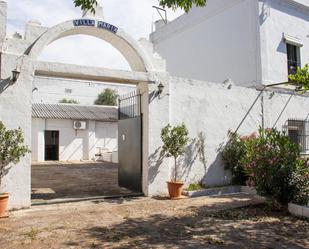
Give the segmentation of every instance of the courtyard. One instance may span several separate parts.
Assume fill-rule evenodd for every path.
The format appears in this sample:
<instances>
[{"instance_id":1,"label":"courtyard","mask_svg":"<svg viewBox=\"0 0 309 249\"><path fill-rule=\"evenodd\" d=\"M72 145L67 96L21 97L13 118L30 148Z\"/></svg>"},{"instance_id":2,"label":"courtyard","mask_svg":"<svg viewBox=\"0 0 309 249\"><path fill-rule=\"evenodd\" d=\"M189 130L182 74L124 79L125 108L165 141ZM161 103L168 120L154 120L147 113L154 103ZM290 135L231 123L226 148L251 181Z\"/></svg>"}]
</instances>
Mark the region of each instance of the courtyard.
<instances>
[{"instance_id":1,"label":"courtyard","mask_svg":"<svg viewBox=\"0 0 309 249\"><path fill-rule=\"evenodd\" d=\"M240 194L236 195L215 197L203 197L173 201L163 198L152 198L142 197L113 199L102 201L95 201L37 206L30 209L11 212L11 218L2 220L0 224L0 233L1 247L6 249L33 248L236 248L309 248L309 221L293 217L284 212L272 211L259 199L250 195Z\"/></svg>"},{"instance_id":2,"label":"courtyard","mask_svg":"<svg viewBox=\"0 0 309 249\"><path fill-rule=\"evenodd\" d=\"M120 197L134 194L133 192L125 188L118 187L118 164L106 162L43 162L45 163L32 164L31 174L32 188L32 204L37 203L56 202L88 198L103 197Z\"/></svg>"}]
</instances>

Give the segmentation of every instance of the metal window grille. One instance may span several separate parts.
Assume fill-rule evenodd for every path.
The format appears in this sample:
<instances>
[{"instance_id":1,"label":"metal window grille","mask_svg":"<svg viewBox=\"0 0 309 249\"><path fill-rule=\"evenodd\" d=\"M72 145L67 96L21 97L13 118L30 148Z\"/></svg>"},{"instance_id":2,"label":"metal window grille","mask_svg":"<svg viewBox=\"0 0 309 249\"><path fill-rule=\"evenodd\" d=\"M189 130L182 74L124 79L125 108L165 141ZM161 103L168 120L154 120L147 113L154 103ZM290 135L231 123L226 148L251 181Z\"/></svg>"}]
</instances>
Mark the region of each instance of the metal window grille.
<instances>
[{"instance_id":1,"label":"metal window grille","mask_svg":"<svg viewBox=\"0 0 309 249\"><path fill-rule=\"evenodd\" d=\"M287 44L287 54L288 70L288 74L295 74L297 71L297 67L300 67L300 60L299 55L297 49L298 49L295 45Z\"/></svg>"},{"instance_id":2,"label":"metal window grille","mask_svg":"<svg viewBox=\"0 0 309 249\"><path fill-rule=\"evenodd\" d=\"M133 91L135 92L130 92L130 93L119 96L118 101L119 105L118 112L118 116L119 120L138 117L141 115L141 95L139 91Z\"/></svg>"},{"instance_id":3,"label":"metal window grille","mask_svg":"<svg viewBox=\"0 0 309 249\"><path fill-rule=\"evenodd\" d=\"M288 119L286 123L283 128L283 129L286 133L291 141L299 145L301 149L301 153L306 153L309 149L309 121L305 120L293 119Z\"/></svg>"}]
</instances>

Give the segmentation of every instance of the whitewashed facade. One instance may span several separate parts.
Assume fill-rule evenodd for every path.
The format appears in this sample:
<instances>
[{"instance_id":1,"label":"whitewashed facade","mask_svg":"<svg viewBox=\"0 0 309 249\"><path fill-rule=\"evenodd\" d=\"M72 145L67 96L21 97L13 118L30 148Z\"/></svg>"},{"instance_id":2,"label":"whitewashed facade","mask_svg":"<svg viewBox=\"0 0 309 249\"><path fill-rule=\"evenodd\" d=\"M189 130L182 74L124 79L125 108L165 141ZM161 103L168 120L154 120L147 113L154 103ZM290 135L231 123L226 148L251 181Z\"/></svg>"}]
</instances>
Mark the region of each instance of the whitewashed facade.
<instances>
[{"instance_id":1,"label":"whitewashed facade","mask_svg":"<svg viewBox=\"0 0 309 249\"><path fill-rule=\"evenodd\" d=\"M71 161L102 160L117 163L118 137L118 127L117 123L118 115L118 111L116 107L100 106L87 106L71 104L42 104L32 103L32 117L31 156L32 162L55 161ZM76 121L82 124L80 128L75 125Z\"/></svg>"},{"instance_id":2,"label":"whitewashed facade","mask_svg":"<svg viewBox=\"0 0 309 249\"><path fill-rule=\"evenodd\" d=\"M150 35L150 39L153 43L156 51L167 61L167 69L170 74L175 76L221 83L228 79L232 80L235 84L245 86L254 86L262 84L271 84L287 81L288 72L287 51L287 43L297 46L299 66L309 62L309 2L305 0L208 0L205 8L195 8L187 14L183 15L166 25L158 21L156 31Z\"/></svg>"},{"instance_id":3,"label":"whitewashed facade","mask_svg":"<svg viewBox=\"0 0 309 249\"><path fill-rule=\"evenodd\" d=\"M271 8L271 15L263 25L256 25L260 19L251 19L253 12L257 18L263 2L244 0L233 1L218 0L210 0L206 9L198 9L157 30L152 36L153 44L146 40L136 41L119 28L116 32L99 28L100 17L91 17L90 22L96 26L88 26L78 19L83 24L75 27L73 19L49 28L31 23L27 25L24 37L6 37L6 2L0 0L0 48L1 64L0 119L10 128L21 127L25 135L25 140L28 145L35 142L31 138L32 122L31 114L32 92L36 77L52 77L134 85L141 93L141 105L143 134L142 143L143 160L142 165L142 186L144 195L167 194L166 182L173 173L173 160L159 156L162 146L160 135L162 127L169 123L174 124L185 123L188 128L191 140L184 157L180 158L181 176L186 184L201 181L208 185L222 185L230 182L230 173L224 170L218 149L226 141L228 130L236 130L250 108L251 110L239 129L241 135L257 130L259 126L283 128L289 118L309 119L309 98L305 95L299 95L287 89L269 88L261 95L259 89L244 87L246 85L259 85L265 78L265 84L270 81L281 82L286 75L286 60L283 52L275 52L269 59L280 54L276 65L265 64L263 55L258 52L263 27L268 22L280 26L281 21L271 21L276 9ZM38 56L46 46L58 38L76 34L85 34L95 36L108 42L121 52L130 65L131 71L116 70L37 61ZM30 207L30 201L31 186L31 155L27 155L19 164L13 167L5 177L1 189L10 193L10 208ZM303 44L302 51L307 51L308 29L303 26L308 27L308 6L305 2L284 0L279 6L289 6L298 13L301 27L301 35L296 28L283 31ZM10 84L11 71L17 67L22 71L19 78L14 84ZM154 51L154 47L165 57L171 74L194 79L187 79L179 77L171 77L166 68L166 63L158 53ZM274 79L266 77L266 70L279 72ZM235 84L217 84L231 78ZM159 84L163 84L164 88L161 94L157 94ZM202 153L200 134L205 135ZM294 20L295 14L290 14L288 18ZM302 60L306 60L306 53L302 53ZM267 1L273 6L279 2ZM232 23L232 27L228 28L227 20ZM283 41L281 37L276 44L280 45ZM252 103L256 99L256 104L251 108ZM206 34L206 27L211 29Z\"/></svg>"}]
</instances>

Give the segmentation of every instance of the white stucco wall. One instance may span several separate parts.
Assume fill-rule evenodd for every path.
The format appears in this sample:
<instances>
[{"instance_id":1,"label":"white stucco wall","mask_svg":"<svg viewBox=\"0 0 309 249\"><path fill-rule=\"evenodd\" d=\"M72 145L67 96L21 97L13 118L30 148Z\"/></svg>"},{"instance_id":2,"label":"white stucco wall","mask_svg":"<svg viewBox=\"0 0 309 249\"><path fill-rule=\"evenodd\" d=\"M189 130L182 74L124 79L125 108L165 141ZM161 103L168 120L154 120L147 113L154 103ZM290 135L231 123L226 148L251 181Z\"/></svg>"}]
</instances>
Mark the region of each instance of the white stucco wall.
<instances>
[{"instance_id":1,"label":"white stucco wall","mask_svg":"<svg viewBox=\"0 0 309 249\"><path fill-rule=\"evenodd\" d=\"M33 87L39 89L32 92L32 103L57 103L64 98L77 100L79 104L86 105L92 105L97 98L99 94L103 92L105 88L115 89L119 95L134 91L136 88L131 85L118 84L108 83L100 83L91 81L87 81L79 80L58 78L48 77L44 77L36 76L33 83Z\"/></svg>"},{"instance_id":2,"label":"white stucco wall","mask_svg":"<svg viewBox=\"0 0 309 249\"><path fill-rule=\"evenodd\" d=\"M37 67L36 63L39 55L50 43L60 38L68 36L81 34L94 36L106 41L118 49L127 60L131 67L132 72L124 72L117 70L102 70L95 68L88 71L79 72L75 70L71 71L65 64L57 68L57 72L53 71L54 74L66 75L66 77L79 78L79 76L84 79L108 81L111 79L115 82L124 84L129 79L131 84L145 84L150 81L154 81L153 77L156 71L160 72L165 71L165 64L158 54L153 53L152 44L144 40L140 42L136 41L122 30L119 28L116 34L96 27L78 26L73 26L73 20L70 20L50 28L39 26L35 23L28 23L25 37L13 38L7 37L5 24L1 23L0 31L1 35L0 40L1 57L0 74L0 120L3 121L8 128L14 128L21 127L25 136L25 143L31 146L31 109L33 82L34 77ZM31 202L30 196L31 192L31 155L27 154L18 164L14 166L4 178L2 182L1 190L10 193L9 208L18 208L29 207ZM13 87L8 85L12 70L16 68L22 72ZM4 23L7 13L6 4L0 4L0 18ZM147 174L147 154L145 154L143 164L145 174ZM148 144L143 144L144 153L148 152ZM143 109L148 109L148 102L143 101ZM147 184L144 184L145 193L147 193ZM144 123L148 122L146 113ZM44 69L52 68L47 65ZM144 134L148 133L146 127ZM97 25L99 20L94 20ZM44 72L49 76L48 72Z\"/></svg>"},{"instance_id":3,"label":"white stucco wall","mask_svg":"<svg viewBox=\"0 0 309 249\"><path fill-rule=\"evenodd\" d=\"M238 126L260 92L249 88L233 86L230 90L218 84L205 82L182 79L173 77L170 81L170 107L171 123L175 125L184 122L188 128L191 140L187 149L184 157L179 160L180 165L182 165L182 178L187 184L202 181L207 185L219 185L228 183L230 178L230 174L224 170L218 151L220 147L227 139L228 130L234 131ZM239 130L239 134L247 135L254 131L258 131L259 126L262 126L262 116L264 116L264 128L271 128L275 125L277 129L282 130L284 123L290 118L308 119L309 111L309 97L297 95L292 96L288 104L287 104L292 92L284 93L281 90L266 90L263 95L263 103L261 96L258 100ZM205 150L206 164L201 160L198 151L198 135L201 131L205 136Z\"/></svg>"},{"instance_id":4,"label":"white stucco wall","mask_svg":"<svg viewBox=\"0 0 309 249\"><path fill-rule=\"evenodd\" d=\"M270 0L266 1L259 1L260 31L261 56L262 74L262 83L267 84L271 84L281 82L286 82L288 78L287 63L286 44L283 38L283 34L285 34L300 40L304 46L300 48L301 62L302 67L309 62L309 2L307 2L307 7L302 6L297 7L291 3L296 1L291 1Z\"/></svg>"},{"instance_id":5,"label":"white stucco wall","mask_svg":"<svg viewBox=\"0 0 309 249\"><path fill-rule=\"evenodd\" d=\"M99 152L100 148L105 149L108 151L113 151L117 150L117 131L118 127L116 122L105 122L87 121L87 129L75 131L73 128L73 120L55 120L51 119L47 120L41 119L32 119L32 161L44 161L44 148L45 150L44 133L45 130L59 130L59 161L66 161L95 160L95 154Z\"/></svg>"},{"instance_id":6,"label":"white stucco wall","mask_svg":"<svg viewBox=\"0 0 309 249\"><path fill-rule=\"evenodd\" d=\"M206 185L216 185L227 184L230 179L229 173L225 172L220 158L217 151L226 140L227 136L229 130L235 130L257 96L257 91L247 88L234 86L230 89L217 84L205 82L187 80L179 78L171 78L171 123L174 125L184 122L188 128L191 140L186 151L185 157L179 160L180 164L183 165L182 174L182 178L188 183L203 181ZM240 131L245 134L256 130L261 123L261 115L260 104L257 104L252 110ZM203 133L205 137L205 153L206 161L202 161L198 152L198 133Z\"/></svg>"},{"instance_id":7,"label":"white stucco wall","mask_svg":"<svg viewBox=\"0 0 309 249\"><path fill-rule=\"evenodd\" d=\"M253 85L278 83L287 81L287 64L286 45L283 39L283 33L302 40L303 46L300 50L302 66L309 62L309 2L300 0L209 0L205 8L196 8L157 30L150 35L156 50L166 60L168 72L175 76L221 83L229 78L238 85L249 86Z\"/></svg>"},{"instance_id":8,"label":"white stucco wall","mask_svg":"<svg viewBox=\"0 0 309 249\"><path fill-rule=\"evenodd\" d=\"M248 85L256 82L258 77L257 66L257 42L258 38L257 29L257 2L252 0L208 0L206 8L194 8L189 13L182 16L152 33L150 37L155 46L155 50L166 60L167 66L167 71L172 75L181 77L222 83L225 79L232 79L236 84L243 85Z\"/></svg>"}]
</instances>

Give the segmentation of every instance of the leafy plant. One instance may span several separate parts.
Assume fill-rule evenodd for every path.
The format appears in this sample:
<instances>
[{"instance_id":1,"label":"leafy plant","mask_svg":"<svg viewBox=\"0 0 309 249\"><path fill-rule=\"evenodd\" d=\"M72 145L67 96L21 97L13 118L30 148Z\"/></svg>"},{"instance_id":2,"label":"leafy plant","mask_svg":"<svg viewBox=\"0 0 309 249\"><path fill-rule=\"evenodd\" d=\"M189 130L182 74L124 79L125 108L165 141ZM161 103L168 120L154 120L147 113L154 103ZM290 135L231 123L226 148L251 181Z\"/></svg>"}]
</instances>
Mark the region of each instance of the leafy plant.
<instances>
[{"instance_id":1,"label":"leafy plant","mask_svg":"<svg viewBox=\"0 0 309 249\"><path fill-rule=\"evenodd\" d=\"M307 204L309 200L309 168L307 162L299 157L299 145L292 142L286 134L275 129L259 129L259 134L252 133L250 136L240 136L237 134L229 133L229 140L225 146L221 151L225 168L231 170L233 177L234 184L245 184L256 187L258 193L278 203L285 204L291 201L300 204Z\"/></svg>"},{"instance_id":2,"label":"leafy plant","mask_svg":"<svg viewBox=\"0 0 309 249\"><path fill-rule=\"evenodd\" d=\"M160 6L165 7L174 8L172 9L180 8L187 12L191 9L194 4L198 7L206 6L207 0L160 0L159 3ZM97 6L98 2L97 0L73 0L75 7L81 7L82 10L89 10L93 13L95 13L95 7Z\"/></svg>"},{"instance_id":3,"label":"leafy plant","mask_svg":"<svg viewBox=\"0 0 309 249\"><path fill-rule=\"evenodd\" d=\"M308 160L306 159L298 159L296 165L296 167L292 174L292 177L290 182L291 186L293 186L292 202L303 205L308 205L309 207L309 171Z\"/></svg>"},{"instance_id":4,"label":"leafy plant","mask_svg":"<svg viewBox=\"0 0 309 249\"><path fill-rule=\"evenodd\" d=\"M89 10L93 13L95 13L95 7L96 7L98 3L97 0L73 0L73 1L75 5L75 7L81 7L82 10Z\"/></svg>"},{"instance_id":5,"label":"leafy plant","mask_svg":"<svg viewBox=\"0 0 309 249\"><path fill-rule=\"evenodd\" d=\"M177 179L177 158L184 153L185 149L185 147L187 144L189 140L188 133L188 131L184 123L180 124L182 125L175 126L173 127L169 124L162 129L161 132L161 138L163 142L163 151L165 152L167 157L173 157L174 159L174 164L175 168L174 175L174 180L176 183Z\"/></svg>"},{"instance_id":6,"label":"leafy plant","mask_svg":"<svg viewBox=\"0 0 309 249\"><path fill-rule=\"evenodd\" d=\"M206 185L202 183L191 183L187 188L186 190L189 191L194 191L204 189L206 189Z\"/></svg>"},{"instance_id":7,"label":"leafy plant","mask_svg":"<svg viewBox=\"0 0 309 249\"><path fill-rule=\"evenodd\" d=\"M99 94L97 100L95 102L96 105L101 105L116 106L117 104L118 95L116 90L109 89L111 88L106 88L103 92Z\"/></svg>"},{"instance_id":8,"label":"leafy plant","mask_svg":"<svg viewBox=\"0 0 309 249\"><path fill-rule=\"evenodd\" d=\"M208 0L160 0L159 4L163 7L166 7L174 9L180 8L184 10L187 14L192 7L194 5L198 7L202 7L206 5L207 1Z\"/></svg>"},{"instance_id":9,"label":"leafy plant","mask_svg":"<svg viewBox=\"0 0 309 249\"><path fill-rule=\"evenodd\" d=\"M79 104L79 102L78 101L73 99L69 99L63 98L63 99L59 101L59 103L63 103L74 104Z\"/></svg>"},{"instance_id":10,"label":"leafy plant","mask_svg":"<svg viewBox=\"0 0 309 249\"><path fill-rule=\"evenodd\" d=\"M296 74L292 75L294 74L289 75L289 83L296 86L296 90L301 91L305 91L309 90L309 65L307 64L302 68L298 67L297 70Z\"/></svg>"},{"instance_id":11,"label":"leafy plant","mask_svg":"<svg viewBox=\"0 0 309 249\"><path fill-rule=\"evenodd\" d=\"M2 179L8 172L10 168L10 164L12 163L16 164L20 161L21 157L25 156L26 154L30 152L28 146L24 145L24 139L22 130L20 128L11 130L6 128L4 124L0 121L0 187L1 185Z\"/></svg>"},{"instance_id":12,"label":"leafy plant","mask_svg":"<svg viewBox=\"0 0 309 249\"><path fill-rule=\"evenodd\" d=\"M235 184L241 185L245 185L248 178L243 164L242 161L246 154L246 140L250 139L250 137L241 137L237 134L230 132L228 133L229 139L225 146L220 150L223 162L226 170L230 170L232 174L232 183ZM252 135L251 138L253 138Z\"/></svg>"},{"instance_id":13,"label":"leafy plant","mask_svg":"<svg viewBox=\"0 0 309 249\"><path fill-rule=\"evenodd\" d=\"M293 199L296 193L294 184L291 182L294 173L297 171L297 164L299 156L299 146L291 141L285 134L275 129L267 129L265 130L259 129L259 137L246 141L246 154L242 160L247 174L249 178L249 184L256 186L257 192L262 195L270 198L281 203L287 203Z\"/></svg>"}]
</instances>

